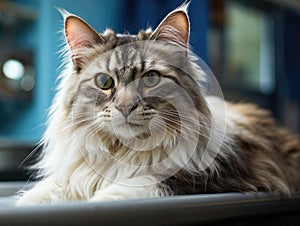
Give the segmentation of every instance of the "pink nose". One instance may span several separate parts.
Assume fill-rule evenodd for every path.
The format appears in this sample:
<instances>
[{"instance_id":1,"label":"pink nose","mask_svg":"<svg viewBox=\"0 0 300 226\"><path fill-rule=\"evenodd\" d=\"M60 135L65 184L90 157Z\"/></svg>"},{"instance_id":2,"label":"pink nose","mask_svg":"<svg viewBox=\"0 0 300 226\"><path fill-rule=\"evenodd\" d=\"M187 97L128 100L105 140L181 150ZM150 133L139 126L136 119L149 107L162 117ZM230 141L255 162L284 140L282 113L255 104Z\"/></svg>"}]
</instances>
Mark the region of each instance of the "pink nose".
<instances>
[{"instance_id":1,"label":"pink nose","mask_svg":"<svg viewBox=\"0 0 300 226\"><path fill-rule=\"evenodd\" d=\"M117 110L118 110L122 113L125 118L127 118L132 111L137 108L138 104L137 106L137 103L133 104L127 105L120 105L116 106L118 105L115 106Z\"/></svg>"}]
</instances>

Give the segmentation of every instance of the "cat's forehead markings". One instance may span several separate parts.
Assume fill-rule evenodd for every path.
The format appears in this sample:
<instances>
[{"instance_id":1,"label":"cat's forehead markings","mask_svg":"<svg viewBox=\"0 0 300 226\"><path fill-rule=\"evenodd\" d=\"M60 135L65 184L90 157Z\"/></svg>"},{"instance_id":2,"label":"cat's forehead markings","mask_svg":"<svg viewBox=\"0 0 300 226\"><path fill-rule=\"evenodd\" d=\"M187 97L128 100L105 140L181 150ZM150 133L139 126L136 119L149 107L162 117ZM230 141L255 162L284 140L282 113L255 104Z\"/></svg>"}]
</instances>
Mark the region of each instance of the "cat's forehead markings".
<instances>
[{"instance_id":1,"label":"cat's forehead markings","mask_svg":"<svg viewBox=\"0 0 300 226\"><path fill-rule=\"evenodd\" d=\"M119 34L118 34L116 36L116 46L120 46L126 44L136 41L137 41L137 39L136 35Z\"/></svg>"},{"instance_id":2,"label":"cat's forehead markings","mask_svg":"<svg viewBox=\"0 0 300 226\"><path fill-rule=\"evenodd\" d=\"M120 65L122 64L121 54L121 51L115 51L112 57L115 61L115 65L113 66Z\"/></svg>"},{"instance_id":3,"label":"cat's forehead markings","mask_svg":"<svg viewBox=\"0 0 300 226\"><path fill-rule=\"evenodd\" d=\"M128 46L120 47L113 50L112 54L110 54L106 60L106 66L108 71L110 72L119 70L122 71L122 69L127 69L131 68L135 65L140 65L140 61L142 60L140 54L137 50L135 46L129 45Z\"/></svg>"},{"instance_id":4,"label":"cat's forehead markings","mask_svg":"<svg viewBox=\"0 0 300 226\"><path fill-rule=\"evenodd\" d=\"M116 72L116 74L120 83L121 84L126 86L127 85L133 81L134 81L136 76L137 70L137 68L133 65L128 65L121 69Z\"/></svg>"}]
</instances>

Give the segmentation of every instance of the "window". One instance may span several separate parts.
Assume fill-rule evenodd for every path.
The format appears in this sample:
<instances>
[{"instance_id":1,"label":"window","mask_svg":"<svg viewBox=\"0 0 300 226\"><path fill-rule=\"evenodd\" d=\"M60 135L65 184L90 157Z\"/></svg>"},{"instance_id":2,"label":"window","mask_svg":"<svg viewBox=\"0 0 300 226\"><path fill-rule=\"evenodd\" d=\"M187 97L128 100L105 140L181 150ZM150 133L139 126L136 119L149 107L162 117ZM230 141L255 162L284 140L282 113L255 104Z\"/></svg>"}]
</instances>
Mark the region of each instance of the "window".
<instances>
[{"instance_id":1,"label":"window","mask_svg":"<svg viewBox=\"0 0 300 226\"><path fill-rule=\"evenodd\" d=\"M230 87L240 87L246 90L258 92L265 94L271 94L274 90L275 86L274 61L274 55L273 51L274 37L272 34L272 20L263 12L234 2L230 2L225 6L225 11L227 15L227 19L225 37L225 46L226 46L224 58L225 72L224 82Z\"/></svg>"}]
</instances>

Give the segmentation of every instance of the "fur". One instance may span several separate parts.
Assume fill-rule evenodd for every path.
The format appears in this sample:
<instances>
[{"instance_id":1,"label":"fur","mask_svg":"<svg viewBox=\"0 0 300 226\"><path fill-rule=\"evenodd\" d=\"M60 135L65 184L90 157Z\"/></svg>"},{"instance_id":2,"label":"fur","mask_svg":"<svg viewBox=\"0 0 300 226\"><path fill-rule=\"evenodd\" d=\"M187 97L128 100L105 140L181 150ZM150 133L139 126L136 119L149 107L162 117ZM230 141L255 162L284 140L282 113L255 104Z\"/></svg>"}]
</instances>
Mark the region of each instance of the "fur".
<instances>
[{"instance_id":1,"label":"fur","mask_svg":"<svg viewBox=\"0 0 300 226\"><path fill-rule=\"evenodd\" d=\"M60 77L60 84L51 108L47 130L42 141L43 149L39 162L34 166L38 171L37 175L41 179L31 190L21 193L17 206L70 201L102 201L176 195L238 191L242 192L275 191L287 194L299 190L300 146L298 137L277 126L269 113L250 104L236 104L225 102L217 97L207 96L203 84L206 80L206 75L197 64L197 58L188 47L189 31L189 22L187 14L187 3L169 14L154 31L150 29L140 31L137 35L119 35L108 29L102 34L97 33L81 18L63 11L67 46L64 51L66 62L65 70ZM155 87L136 86L136 81L141 82L144 74L152 70L160 72L160 83ZM94 81L100 70L112 76L116 84L110 89L100 90ZM121 112L118 107L120 103L129 107L131 112L126 118L126 127L123 123L125 111Z\"/></svg>"}]
</instances>

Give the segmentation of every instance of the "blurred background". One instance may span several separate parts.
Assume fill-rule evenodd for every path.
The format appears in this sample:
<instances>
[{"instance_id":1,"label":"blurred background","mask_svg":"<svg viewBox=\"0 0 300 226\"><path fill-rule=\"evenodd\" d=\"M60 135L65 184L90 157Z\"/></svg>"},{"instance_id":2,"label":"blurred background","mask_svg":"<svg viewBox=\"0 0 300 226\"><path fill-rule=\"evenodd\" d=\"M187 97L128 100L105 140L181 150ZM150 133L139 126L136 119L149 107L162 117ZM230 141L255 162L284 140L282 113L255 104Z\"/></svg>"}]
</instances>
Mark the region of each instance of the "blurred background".
<instances>
[{"instance_id":1,"label":"blurred background","mask_svg":"<svg viewBox=\"0 0 300 226\"><path fill-rule=\"evenodd\" d=\"M183 2L178 0L45 0L0 0L0 180L14 180L28 178L26 174L18 167L40 139L45 129L46 115L54 94L56 80L61 70L60 65L59 52L62 42L60 31L63 27L62 17L54 7L60 7L80 16L100 32L109 27L119 33L127 32L136 33L140 28L156 27L164 16ZM281 125L285 126L295 132L300 132L300 0L193 0L190 5L191 35L191 44L192 48L212 70L219 82L226 99L236 101L250 101L256 103L260 106L271 110ZM22 165L27 165L31 161L27 161Z\"/></svg>"}]
</instances>

